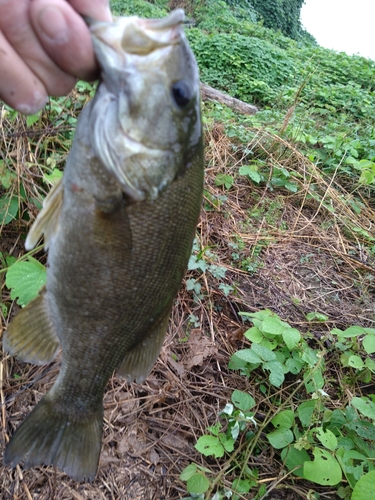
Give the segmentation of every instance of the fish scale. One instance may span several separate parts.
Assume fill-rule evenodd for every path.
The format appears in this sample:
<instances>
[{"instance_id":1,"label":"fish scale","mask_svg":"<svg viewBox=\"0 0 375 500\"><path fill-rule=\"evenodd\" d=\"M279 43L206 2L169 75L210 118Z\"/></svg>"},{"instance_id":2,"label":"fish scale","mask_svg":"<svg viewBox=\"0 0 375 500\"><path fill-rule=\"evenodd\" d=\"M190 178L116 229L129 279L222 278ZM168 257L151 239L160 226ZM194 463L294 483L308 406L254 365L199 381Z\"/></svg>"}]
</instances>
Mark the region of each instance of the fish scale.
<instances>
[{"instance_id":1,"label":"fish scale","mask_svg":"<svg viewBox=\"0 0 375 500\"><path fill-rule=\"evenodd\" d=\"M53 386L17 429L5 450L4 463L14 466L23 461L25 468L41 464L57 465L76 480L93 480L97 470L100 452L103 415L103 394L108 380L114 371L129 381L142 381L150 371L161 349L172 306L187 266L200 210L203 187L203 145L200 115L199 78L195 60L182 30L183 11L179 9L163 20L120 18L111 23L92 23L91 29L95 51L101 70L101 80L94 98L82 111L62 180L50 191L26 241L26 248L34 247L42 235L48 252L47 283L38 296L11 321L4 336L4 349L24 361L42 364L52 361L61 345L62 357L59 375Z\"/></svg>"}]
</instances>

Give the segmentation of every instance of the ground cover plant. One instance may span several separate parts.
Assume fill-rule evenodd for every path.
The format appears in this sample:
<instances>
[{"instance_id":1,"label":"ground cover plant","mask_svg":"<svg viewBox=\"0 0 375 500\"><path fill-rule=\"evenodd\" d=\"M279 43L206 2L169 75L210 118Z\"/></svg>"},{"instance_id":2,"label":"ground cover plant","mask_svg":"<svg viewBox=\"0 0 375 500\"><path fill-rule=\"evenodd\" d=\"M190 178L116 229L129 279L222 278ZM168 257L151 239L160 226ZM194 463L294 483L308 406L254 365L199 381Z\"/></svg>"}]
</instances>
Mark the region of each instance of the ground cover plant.
<instances>
[{"instance_id":1,"label":"ground cover plant","mask_svg":"<svg viewBox=\"0 0 375 500\"><path fill-rule=\"evenodd\" d=\"M92 484L77 484L51 467L9 470L0 466L2 498L74 499L260 499L337 498L360 500L371 498L374 481L375 402L374 209L372 196L375 175L373 62L356 56L350 57L320 48L308 37L292 40L255 22L256 12L250 2L113 0L112 7L118 13L163 16L171 7L184 6L188 14L188 36L197 55L203 81L259 107L257 116L243 117L214 102L203 103L206 150L206 177L203 209L184 285L177 299L160 359L146 383L129 385L114 376L109 383L105 397L103 448L98 476ZM45 279L45 256L40 246L26 255L22 244L50 186L61 176L80 110L93 93L95 86L81 82L68 98L53 99L44 111L26 119L3 105L0 109L0 194L1 326L3 330L17 309L32 299ZM1 447L5 446L9 436L57 377L59 360L44 368L21 363L0 353Z\"/></svg>"}]
</instances>

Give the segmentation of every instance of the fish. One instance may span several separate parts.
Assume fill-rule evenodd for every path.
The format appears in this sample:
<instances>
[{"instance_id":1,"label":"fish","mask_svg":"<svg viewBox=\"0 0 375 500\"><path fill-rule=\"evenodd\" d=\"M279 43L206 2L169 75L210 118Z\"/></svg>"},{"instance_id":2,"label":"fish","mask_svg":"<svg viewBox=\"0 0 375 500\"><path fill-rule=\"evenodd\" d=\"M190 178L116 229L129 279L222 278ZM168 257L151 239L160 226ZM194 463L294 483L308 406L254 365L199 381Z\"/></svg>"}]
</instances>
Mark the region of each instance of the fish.
<instances>
[{"instance_id":1,"label":"fish","mask_svg":"<svg viewBox=\"0 0 375 500\"><path fill-rule=\"evenodd\" d=\"M100 69L100 80L94 97L81 112L71 150L66 163L62 180L51 189L26 239L25 248L32 249L43 236L48 255L46 285L37 296L11 320L3 338L3 350L28 363L49 364L61 349L61 366L55 383L20 425L7 445L4 454L4 464L13 467L23 462L25 469L43 464L57 466L76 481L93 481L97 472L100 455L103 420L103 397L108 380L114 373L130 382L141 382L147 377L161 350L172 308L187 267L201 207L204 176L204 152L201 120L199 75L197 64L183 30L184 11L179 8L163 19L144 19L137 17L120 17L111 22L92 22L90 27L95 53Z\"/></svg>"}]
</instances>

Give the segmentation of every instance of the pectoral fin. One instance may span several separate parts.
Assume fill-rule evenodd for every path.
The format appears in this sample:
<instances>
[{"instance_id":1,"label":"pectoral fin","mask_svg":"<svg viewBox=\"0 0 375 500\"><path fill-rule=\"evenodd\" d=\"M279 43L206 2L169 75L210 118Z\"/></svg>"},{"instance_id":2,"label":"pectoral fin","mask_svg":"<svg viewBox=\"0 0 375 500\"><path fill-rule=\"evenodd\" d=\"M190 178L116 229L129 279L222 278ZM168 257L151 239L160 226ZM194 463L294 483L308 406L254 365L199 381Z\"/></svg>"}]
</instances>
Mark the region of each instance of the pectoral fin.
<instances>
[{"instance_id":1,"label":"pectoral fin","mask_svg":"<svg viewBox=\"0 0 375 500\"><path fill-rule=\"evenodd\" d=\"M152 331L130 351L126 355L123 361L117 370L117 374L121 377L125 378L129 383L135 380L138 382L143 382L151 370L160 352L165 336L167 330L170 313L170 309L168 308L167 314L163 317Z\"/></svg>"},{"instance_id":2,"label":"pectoral fin","mask_svg":"<svg viewBox=\"0 0 375 500\"><path fill-rule=\"evenodd\" d=\"M25 249L30 250L35 247L41 237L44 233L44 248L47 250L54 234L57 232L59 223L59 217L63 201L63 184L61 178L53 187L46 197L43 204L43 208L38 215L27 236L25 244Z\"/></svg>"},{"instance_id":3,"label":"pectoral fin","mask_svg":"<svg viewBox=\"0 0 375 500\"><path fill-rule=\"evenodd\" d=\"M46 301L46 289L44 287L38 296L16 315L9 325L3 337L3 347L5 351L15 356L23 361L38 364L46 364L52 361L55 357L59 348L59 341L48 313Z\"/></svg>"}]
</instances>

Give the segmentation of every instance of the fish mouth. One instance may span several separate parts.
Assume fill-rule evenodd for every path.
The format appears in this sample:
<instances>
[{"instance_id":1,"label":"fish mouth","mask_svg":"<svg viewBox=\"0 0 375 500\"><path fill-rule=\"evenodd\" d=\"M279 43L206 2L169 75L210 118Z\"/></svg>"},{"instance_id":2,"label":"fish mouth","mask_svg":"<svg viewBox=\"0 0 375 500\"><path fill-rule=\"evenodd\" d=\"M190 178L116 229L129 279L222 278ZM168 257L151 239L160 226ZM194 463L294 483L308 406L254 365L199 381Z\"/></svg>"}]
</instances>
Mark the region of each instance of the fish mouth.
<instances>
[{"instance_id":1,"label":"fish mouth","mask_svg":"<svg viewBox=\"0 0 375 500\"><path fill-rule=\"evenodd\" d=\"M113 22L98 22L85 18L90 28L97 55L99 59L99 63L103 63L101 53L108 51L108 47L119 55L132 54L142 56L149 55L155 50L175 44L179 42L182 31L182 24L184 20L184 13L183 9L176 9L170 15L165 18L159 19L143 19L136 17L122 17L118 18Z\"/></svg>"}]
</instances>

